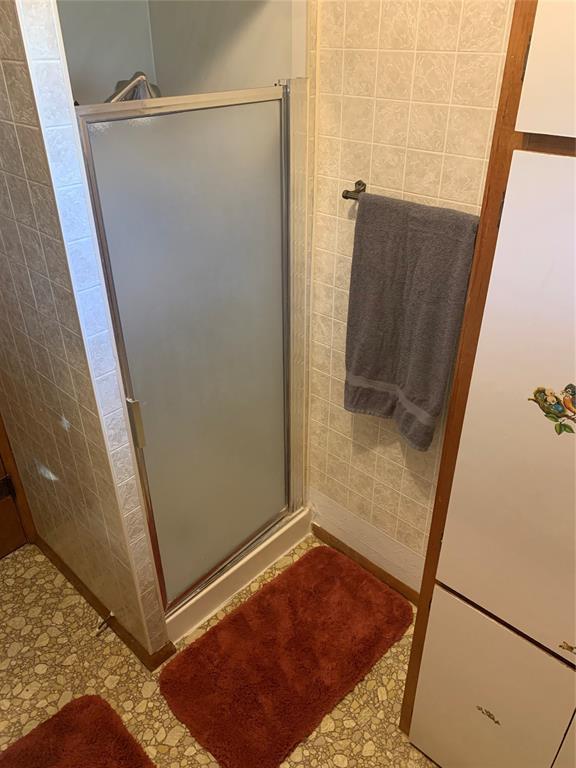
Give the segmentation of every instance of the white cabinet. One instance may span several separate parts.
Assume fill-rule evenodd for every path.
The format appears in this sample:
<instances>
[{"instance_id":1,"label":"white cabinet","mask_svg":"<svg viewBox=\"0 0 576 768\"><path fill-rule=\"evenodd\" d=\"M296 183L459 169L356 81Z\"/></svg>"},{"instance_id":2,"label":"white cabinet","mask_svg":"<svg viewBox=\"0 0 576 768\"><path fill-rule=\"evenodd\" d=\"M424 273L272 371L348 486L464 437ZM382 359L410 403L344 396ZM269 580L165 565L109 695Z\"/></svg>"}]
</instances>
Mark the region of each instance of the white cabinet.
<instances>
[{"instance_id":1,"label":"white cabinet","mask_svg":"<svg viewBox=\"0 0 576 768\"><path fill-rule=\"evenodd\" d=\"M574 672L566 665L440 587L435 587L410 733L410 741L443 768L550 768L574 710Z\"/></svg>"},{"instance_id":2,"label":"white cabinet","mask_svg":"<svg viewBox=\"0 0 576 768\"><path fill-rule=\"evenodd\" d=\"M576 434L555 432L562 423L576 431L569 406L560 421L552 421L531 398L537 386L550 390L549 399L570 404L568 384L576 385L575 264L576 158L515 151L512 163L491 279L465 417L437 576L439 581L573 663L576 657L568 646L576 646L575 523Z\"/></svg>"},{"instance_id":3,"label":"white cabinet","mask_svg":"<svg viewBox=\"0 0 576 768\"><path fill-rule=\"evenodd\" d=\"M516 129L521 132L538 133L562 136L576 136L576 2L572 0L538 0L538 5L517 118Z\"/></svg>"}]
</instances>

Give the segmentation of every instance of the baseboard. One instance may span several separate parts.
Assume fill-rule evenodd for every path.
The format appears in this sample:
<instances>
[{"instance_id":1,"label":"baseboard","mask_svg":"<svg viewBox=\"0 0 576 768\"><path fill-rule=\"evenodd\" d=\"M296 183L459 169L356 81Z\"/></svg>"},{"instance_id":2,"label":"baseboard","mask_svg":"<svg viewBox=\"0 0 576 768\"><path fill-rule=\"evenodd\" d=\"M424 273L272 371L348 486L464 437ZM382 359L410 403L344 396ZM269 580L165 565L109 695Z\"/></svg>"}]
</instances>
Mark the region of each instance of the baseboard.
<instances>
[{"instance_id":1,"label":"baseboard","mask_svg":"<svg viewBox=\"0 0 576 768\"><path fill-rule=\"evenodd\" d=\"M70 568L54 550L41 537L37 536L31 543L38 547L51 562L74 587L97 613L105 620L109 615L110 611L99 599ZM168 642L159 650L152 654L147 651L136 638L123 627L114 616L107 620L107 625L134 654L149 671L153 671L177 651L172 642Z\"/></svg>"},{"instance_id":2,"label":"baseboard","mask_svg":"<svg viewBox=\"0 0 576 768\"><path fill-rule=\"evenodd\" d=\"M286 524L200 593L167 615L167 629L170 640L175 643L213 615L235 594L246 586L278 559L295 546L310 533L312 514L310 508L304 508L291 517Z\"/></svg>"},{"instance_id":3,"label":"baseboard","mask_svg":"<svg viewBox=\"0 0 576 768\"><path fill-rule=\"evenodd\" d=\"M415 605L418 606L419 593L389 573L324 529L315 523L312 523L312 531L315 536L326 544L348 556L352 560L374 575L380 580L404 596Z\"/></svg>"},{"instance_id":4,"label":"baseboard","mask_svg":"<svg viewBox=\"0 0 576 768\"><path fill-rule=\"evenodd\" d=\"M315 509L315 523L330 534L386 573L394 577L398 583L403 583L415 593L419 593L424 563L424 557L404 546L365 520L358 517L316 489L310 489L310 497Z\"/></svg>"}]
</instances>

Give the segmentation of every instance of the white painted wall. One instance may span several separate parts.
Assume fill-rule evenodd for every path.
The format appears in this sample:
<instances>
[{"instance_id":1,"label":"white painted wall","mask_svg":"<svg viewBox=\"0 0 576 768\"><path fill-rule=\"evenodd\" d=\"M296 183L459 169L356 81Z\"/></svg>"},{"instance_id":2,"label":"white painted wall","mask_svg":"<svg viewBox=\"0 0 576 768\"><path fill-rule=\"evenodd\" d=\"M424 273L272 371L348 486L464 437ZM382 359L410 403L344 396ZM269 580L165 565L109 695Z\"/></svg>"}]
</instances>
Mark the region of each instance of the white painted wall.
<instances>
[{"instance_id":1,"label":"white painted wall","mask_svg":"<svg viewBox=\"0 0 576 768\"><path fill-rule=\"evenodd\" d=\"M68 66L75 99L81 104L102 102L113 92L117 81L129 78L137 70L146 71L152 82L159 84L163 96L241 89L271 85L280 79L306 76L306 0L149 0L57 0Z\"/></svg>"},{"instance_id":2,"label":"white painted wall","mask_svg":"<svg viewBox=\"0 0 576 768\"><path fill-rule=\"evenodd\" d=\"M156 82L156 76L150 30L149 5L145 0L58 0L57 4L74 98L81 104L101 103L114 91L117 81L129 78L135 71L140 70L148 74L152 82Z\"/></svg>"},{"instance_id":3,"label":"white painted wall","mask_svg":"<svg viewBox=\"0 0 576 768\"><path fill-rule=\"evenodd\" d=\"M164 96L239 89L273 85L278 79L292 77L292 2L287 0L162 0L151 0L149 4L154 52L158 82Z\"/></svg>"}]
</instances>

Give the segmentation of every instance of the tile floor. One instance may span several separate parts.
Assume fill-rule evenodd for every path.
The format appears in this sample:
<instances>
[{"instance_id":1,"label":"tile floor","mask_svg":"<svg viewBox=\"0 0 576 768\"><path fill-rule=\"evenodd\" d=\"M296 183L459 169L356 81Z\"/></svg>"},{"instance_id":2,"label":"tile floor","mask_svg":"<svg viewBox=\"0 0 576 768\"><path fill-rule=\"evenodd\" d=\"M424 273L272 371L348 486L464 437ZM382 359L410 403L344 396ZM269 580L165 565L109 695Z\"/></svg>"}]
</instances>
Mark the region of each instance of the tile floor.
<instances>
[{"instance_id":1,"label":"tile floor","mask_svg":"<svg viewBox=\"0 0 576 768\"><path fill-rule=\"evenodd\" d=\"M158 690L157 673L149 673L109 629L97 638L94 632L100 618L67 581L34 546L26 546L0 561L0 751L28 732L73 698L85 694L99 694L113 706L159 768L218 767L211 755L199 746L172 714ZM434 765L410 745L397 726L412 632L411 627L405 637L389 650L363 681L328 715L304 743L282 764L282 768L420 768ZM259 587L319 542L310 536L237 595L215 616L180 643L182 647L205 631Z\"/></svg>"}]
</instances>

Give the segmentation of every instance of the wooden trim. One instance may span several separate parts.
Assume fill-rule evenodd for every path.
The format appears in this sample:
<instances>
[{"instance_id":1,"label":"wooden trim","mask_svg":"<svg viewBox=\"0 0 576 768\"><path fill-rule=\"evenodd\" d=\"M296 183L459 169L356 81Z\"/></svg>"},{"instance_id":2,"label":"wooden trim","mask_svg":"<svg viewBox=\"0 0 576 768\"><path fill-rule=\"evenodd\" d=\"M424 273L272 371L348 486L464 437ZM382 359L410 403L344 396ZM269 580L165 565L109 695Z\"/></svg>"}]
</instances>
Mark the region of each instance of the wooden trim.
<instances>
[{"instance_id":1,"label":"wooden trim","mask_svg":"<svg viewBox=\"0 0 576 768\"><path fill-rule=\"evenodd\" d=\"M516 132L515 127L522 86L524 67L534 23L537 0L516 0L499 102L480 221L456 364L448 414L434 509L420 594L420 604L417 616L400 720L400 730L409 733L430 608L464 417L498 234L501 209L506 189L513 151L521 149L556 154L574 154L574 139Z\"/></svg>"},{"instance_id":2,"label":"wooden trim","mask_svg":"<svg viewBox=\"0 0 576 768\"><path fill-rule=\"evenodd\" d=\"M154 671L177 651L172 642L168 642L157 652L150 654L118 621L114 616L106 622L109 627L134 654L149 671ZM35 543L43 553L103 619L107 619L110 611L42 538L37 537Z\"/></svg>"},{"instance_id":3,"label":"wooden trim","mask_svg":"<svg viewBox=\"0 0 576 768\"><path fill-rule=\"evenodd\" d=\"M315 522L312 525L312 531L315 536L326 544L341 552L399 593L405 597L416 606L418 606L419 600L419 594L413 589L344 543L336 537L319 526Z\"/></svg>"},{"instance_id":4,"label":"wooden trim","mask_svg":"<svg viewBox=\"0 0 576 768\"><path fill-rule=\"evenodd\" d=\"M26 537L28 541L33 543L37 541L38 536L26 495L11 447L4 423L0 414L0 454L5 470L10 476L15 492L15 502Z\"/></svg>"}]
</instances>

